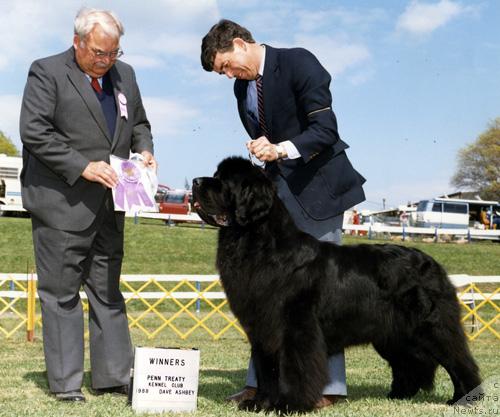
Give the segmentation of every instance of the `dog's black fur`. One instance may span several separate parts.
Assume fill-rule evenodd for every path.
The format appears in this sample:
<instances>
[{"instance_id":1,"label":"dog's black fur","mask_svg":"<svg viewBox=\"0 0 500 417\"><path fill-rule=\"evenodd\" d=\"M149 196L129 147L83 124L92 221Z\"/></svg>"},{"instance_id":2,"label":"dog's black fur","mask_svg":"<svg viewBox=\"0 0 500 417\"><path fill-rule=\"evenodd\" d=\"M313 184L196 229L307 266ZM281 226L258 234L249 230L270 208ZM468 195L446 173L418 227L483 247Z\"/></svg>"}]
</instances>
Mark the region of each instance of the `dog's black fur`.
<instances>
[{"instance_id":1,"label":"dog's black fur","mask_svg":"<svg viewBox=\"0 0 500 417\"><path fill-rule=\"evenodd\" d=\"M231 308L246 332L250 340L258 384L257 397L239 404L241 408L254 410L307 411L313 409L328 381L327 357L351 345L370 343L392 368L392 383L389 398L411 398L421 389L431 389L437 365L442 365L450 376L454 386L453 403L480 384L478 369L470 353L460 321L459 306L454 289L442 267L429 256L415 249L394 245L370 245L342 246L320 241L298 230L265 174L245 159L232 157L221 162L214 177L197 178L193 182L194 205L205 222L220 227L217 257L217 268Z\"/></svg>"}]
</instances>

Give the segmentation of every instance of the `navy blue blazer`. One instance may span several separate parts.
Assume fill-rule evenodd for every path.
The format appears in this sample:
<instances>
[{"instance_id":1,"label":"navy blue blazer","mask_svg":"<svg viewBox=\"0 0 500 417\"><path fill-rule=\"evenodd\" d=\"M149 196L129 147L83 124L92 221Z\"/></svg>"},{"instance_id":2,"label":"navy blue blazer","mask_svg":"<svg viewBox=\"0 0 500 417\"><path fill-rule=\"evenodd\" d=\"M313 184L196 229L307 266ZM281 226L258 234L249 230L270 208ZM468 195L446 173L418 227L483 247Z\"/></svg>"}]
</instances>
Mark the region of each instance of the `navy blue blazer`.
<instances>
[{"instance_id":1,"label":"navy blue blazer","mask_svg":"<svg viewBox=\"0 0 500 417\"><path fill-rule=\"evenodd\" d=\"M332 78L313 54L303 48L277 49L266 45L266 54L263 79L263 87L265 119L271 142L275 144L289 139L295 146L302 157L266 164L266 169L271 175L282 175L302 208L314 219L322 220L342 213L365 199L362 184L366 181L352 166L345 152L349 146L339 138L336 118L332 108L332 99L329 87ZM260 136L258 128L249 117L246 104L248 81L236 80L234 86L234 92L237 99L240 118L250 137L255 138Z\"/></svg>"}]
</instances>

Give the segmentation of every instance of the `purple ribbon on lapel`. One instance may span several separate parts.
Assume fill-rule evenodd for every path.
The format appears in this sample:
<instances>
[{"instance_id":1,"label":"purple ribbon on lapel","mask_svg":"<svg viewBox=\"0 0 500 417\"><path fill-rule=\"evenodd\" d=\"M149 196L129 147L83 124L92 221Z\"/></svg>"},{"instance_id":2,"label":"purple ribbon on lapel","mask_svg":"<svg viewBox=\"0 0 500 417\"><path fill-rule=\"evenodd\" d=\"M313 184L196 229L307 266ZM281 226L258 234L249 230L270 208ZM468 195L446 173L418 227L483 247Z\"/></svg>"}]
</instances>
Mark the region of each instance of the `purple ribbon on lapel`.
<instances>
[{"instance_id":1,"label":"purple ribbon on lapel","mask_svg":"<svg viewBox=\"0 0 500 417\"><path fill-rule=\"evenodd\" d=\"M141 181L141 173L138 167L131 161L123 161L121 164L121 169L122 173L120 176L118 184L115 193L115 198L117 205L124 209L126 208L125 201L128 205L130 210L134 204L137 206L154 207L154 203L150 198L146 192L144 186ZM141 205L141 199L143 203Z\"/></svg>"}]
</instances>

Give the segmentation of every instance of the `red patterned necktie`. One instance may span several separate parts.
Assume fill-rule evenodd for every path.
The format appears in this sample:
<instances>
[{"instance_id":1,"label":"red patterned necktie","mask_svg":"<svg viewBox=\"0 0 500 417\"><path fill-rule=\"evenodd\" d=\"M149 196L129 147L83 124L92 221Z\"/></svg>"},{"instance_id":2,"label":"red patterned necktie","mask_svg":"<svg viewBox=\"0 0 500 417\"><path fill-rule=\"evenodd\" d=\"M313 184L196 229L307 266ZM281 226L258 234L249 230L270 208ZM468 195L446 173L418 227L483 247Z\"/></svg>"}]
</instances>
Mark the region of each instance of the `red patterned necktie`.
<instances>
[{"instance_id":1,"label":"red patterned necktie","mask_svg":"<svg viewBox=\"0 0 500 417\"><path fill-rule=\"evenodd\" d=\"M265 118L264 106L263 91L263 87L262 76L258 75L256 79L257 94L258 102L259 127L260 127L262 133L266 138L270 138L268 130L266 125Z\"/></svg>"},{"instance_id":2,"label":"red patterned necktie","mask_svg":"<svg viewBox=\"0 0 500 417\"><path fill-rule=\"evenodd\" d=\"M103 92L102 88L97 78L91 77L91 85L96 92L100 94Z\"/></svg>"}]
</instances>

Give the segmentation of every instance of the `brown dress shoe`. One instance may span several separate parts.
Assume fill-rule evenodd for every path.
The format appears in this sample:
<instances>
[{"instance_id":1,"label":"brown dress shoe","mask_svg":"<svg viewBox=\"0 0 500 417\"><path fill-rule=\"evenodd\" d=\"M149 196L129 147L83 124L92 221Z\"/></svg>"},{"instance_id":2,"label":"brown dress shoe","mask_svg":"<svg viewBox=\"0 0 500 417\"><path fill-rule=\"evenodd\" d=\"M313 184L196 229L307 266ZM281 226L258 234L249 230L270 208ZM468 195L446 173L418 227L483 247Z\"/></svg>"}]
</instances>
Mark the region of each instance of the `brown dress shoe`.
<instances>
[{"instance_id":1,"label":"brown dress shoe","mask_svg":"<svg viewBox=\"0 0 500 417\"><path fill-rule=\"evenodd\" d=\"M342 401L346 398L345 396L337 395L323 395L319 401L315 404L315 409L320 409L322 408L331 406L337 403Z\"/></svg>"},{"instance_id":2,"label":"brown dress shoe","mask_svg":"<svg viewBox=\"0 0 500 417\"><path fill-rule=\"evenodd\" d=\"M257 390L255 387L245 386L241 391L234 394L226 398L225 401L230 402L234 402L239 404L241 402L246 400L250 400L254 398L256 394Z\"/></svg>"}]
</instances>

